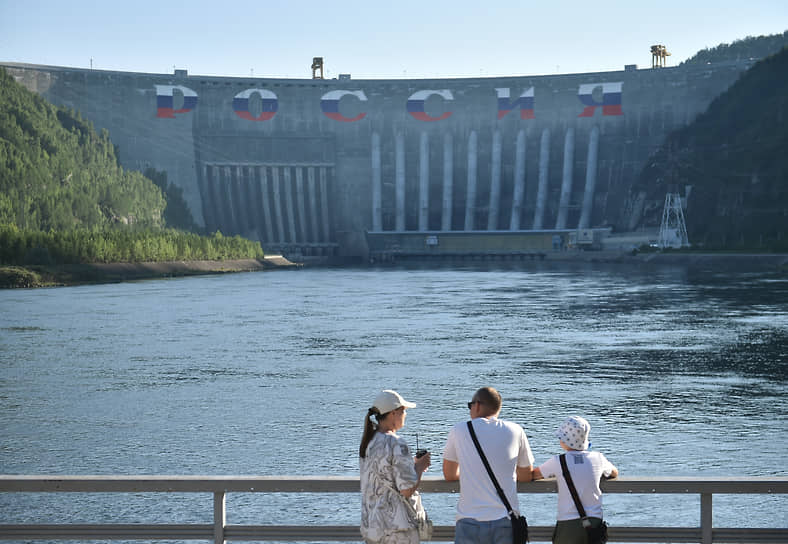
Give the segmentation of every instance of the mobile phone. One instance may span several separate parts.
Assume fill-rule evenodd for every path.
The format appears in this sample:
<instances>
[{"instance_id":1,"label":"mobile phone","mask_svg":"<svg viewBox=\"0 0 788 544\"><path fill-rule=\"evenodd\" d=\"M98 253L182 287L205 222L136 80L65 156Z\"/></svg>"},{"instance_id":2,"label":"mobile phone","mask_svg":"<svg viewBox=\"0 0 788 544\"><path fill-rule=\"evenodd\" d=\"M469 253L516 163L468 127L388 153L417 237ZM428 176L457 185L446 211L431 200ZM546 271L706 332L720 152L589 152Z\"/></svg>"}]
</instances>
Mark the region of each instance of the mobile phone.
<instances>
[{"instance_id":1,"label":"mobile phone","mask_svg":"<svg viewBox=\"0 0 788 544\"><path fill-rule=\"evenodd\" d=\"M418 432L417 434L416 432L416 450L417 450L416 454L416 458L420 458L427 454L429 450L419 448Z\"/></svg>"}]
</instances>

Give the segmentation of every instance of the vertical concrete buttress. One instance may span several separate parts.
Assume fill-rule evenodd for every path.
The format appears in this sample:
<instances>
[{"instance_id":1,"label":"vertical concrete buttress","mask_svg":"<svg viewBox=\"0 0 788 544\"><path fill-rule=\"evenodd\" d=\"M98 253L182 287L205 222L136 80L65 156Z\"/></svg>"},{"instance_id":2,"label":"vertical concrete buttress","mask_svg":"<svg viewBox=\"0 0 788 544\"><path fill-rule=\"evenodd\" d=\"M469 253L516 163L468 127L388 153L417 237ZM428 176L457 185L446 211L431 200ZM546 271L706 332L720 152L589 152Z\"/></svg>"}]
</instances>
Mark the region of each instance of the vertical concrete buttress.
<instances>
[{"instance_id":1,"label":"vertical concrete buttress","mask_svg":"<svg viewBox=\"0 0 788 544\"><path fill-rule=\"evenodd\" d=\"M596 180L599 142L599 128L596 124L591 131L588 147L588 154L586 176L586 182L580 218L578 225L579 230L589 228L593 204Z\"/></svg>"},{"instance_id":2,"label":"vertical concrete buttress","mask_svg":"<svg viewBox=\"0 0 788 544\"><path fill-rule=\"evenodd\" d=\"M443 175L442 208L441 230L446 231L450 231L452 222L453 181L453 138L451 132L445 132L443 142L443 162L444 160Z\"/></svg>"},{"instance_id":3,"label":"vertical concrete buttress","mask_svg":"<svg viewBox=\"0 0 788 544\"><path fill-rule=\"evenodd\" d=\"M235 186L234 196L236 204L235 209L238 217L237 221L238 227L238 233L242 236L246 236L249 228L249 222L247 212L247 205L245 181L243 174L243 168L240 166L236 166L235 171L234 188Z\"/></svg>"},{"instance_id":4,"label":"vertical concrete buttress","mask_svg":"<svg viewBox=\"0 0 788 544\"><path fill-rule=\"evenodd\" d=\"M226 222L227 234L236 234L240 232L236 222L236 218L237 216L233 204L232 187L233 183L232 178L232 172L230 167L226 165L223 169L224 177L222 181L223 187L223 200L226 202L227 206Z\"/></svg>"},{"instance_id":5,"label":"vertical concrete buttress","mask_svg":"<svg viewBox=\"0 0 788 544\"><path fill-rule=\"evenodd\" d=\"M533 226L533 230L541 230L543 226L548 189L550 150L550 129L546 128L542 131L540 146L538 187L537 191L536 204L534 215Z\"/></svg>"},{"instance_id":6,"label":"vertical concrete buttress","mask_svg":"<svg viewBox=\"0 0 788 544\"><path fill-rule=\"evenodd\" d=\"M307 180L309 200L311 221L310 220L311 230L311 240L316 243L320 241L318 223L320 219L317 206L318 199L318 195L316 187L315 172L315 168L311 166L307 170Z\"/></svg>"},{"instance_id":7,"label":"vertical concrete buttress","mask_svg":"<svg viewBox=\"0 0 788 544\"><path fill-rule=\"evenodd\" d=\"M281 188L279 172L279 168L275 166L272 169L273 199L273 206L276 219L277 231L277 241L281 244L286 242L284 226L283 209L282 205Z\"/></svg>"},{"instance_id":8,"label":"vertical concrete buttress","mask_svg":"<svg viewBox=\"0 0 788 544\"><path fill-rule=\"evenodd\" d=\"M372 190L372 230L377 232L382 231L382 194L381 161L380 136L378 132L373 132L371 146Z\"/></svg>"},{"instance_id":9,"label":"vertical concrete buttress","mask_svg":"<svg viewBox=\"0 0 788 544\"><path fill-rule=\"evenodd\" d=\"M303 167L300 166L295 167L296 189L296 195L298 214L298 223L300 230L300 237L299 241L304 242L309 242L309 235L307 229L307 223L304 186L303 173Z\"/></svg>"},{"instance_id":10,"label":"vertical concrete buttress","mask_svg":"<svg viewBox=\"0 0 788 544\"><path fill-rule=\"evenodd\" d=\"M468 140L467 162L468 166L467 177L467 186L464 230L468 231L474 230L475 224L475 204L477 185L477 169L478 139L476 131L471 131Z\"/></svg>"},{"instance_id":11,"label":"vertical concrete buttress","mask_svg":"<svg viewBox=\"0 0 788 544\"><path fill-rule=\"evenodd\" d=\"M222 216L221 210L219 206L221 202L219 199L218 186L218 175L219 177L218 167L210 164L207 169L208 173L207 183L208 195L206 206L211 210L210 214L213 218L213 222L210 226L210 230L214 232L220 228Z\"/></svg>"},{"instance_id":12,"label":"vertical concrete buttress","mask_svg":"<svg viewBox=\"0 0 788 544\"><path fill-rule=\"evenodd\" d=\"M328 192L327 167L320 167L319 176L319 182L321 198L321 203L323 231L322 238L324 242L329 242L331 239L330 220L328 198Z\"/></svg>"},{"instance_id":13,"label":"vertical concrete buttress","mask_svg":"<svg viewBox=\"0 0 788 544\"><path fill-rule=\"evenodd\" d=\"M211 207L212 203L208 202L206 196L210 194L209 166L203 162L202 166L201 177L201 184L200 189L202 197L201 196L203 218L204 218L206 228L210 232L216 220L213 217Z\"/></svg>"},{"instance_id":14,"label":"vertical concrete buttress","mask_svg":"<svg viewBox=\"0 0 788 544\"><path fill-rule=\"evenodd\" d=\"M420 137L419 158L419 196L418 225L419 231L424 231L429 230L429 170L430 166L429 161L429 138L426 131L421 133Z\"/></svg>"},{"instance_id":15,"label":"vertical concrete buttress","mask_svg":"<svg viewBox=\"0 0 788 544\"><path fill-rule=\"evenodd\" d=\"M501 190L502 148L501 133L499 129L496 129L493 134L492 154L491 177L490 199L487 230L498 230L498 223L500 202Z\"/></svg>"},{"instance_id":16,"label":"vertical concrete buttress","mask_svg":"<svg viewBox=\"0 0 788 544\"><path fill-rule=\"evenodd\" d=\"M573 179L573 164L574 158L575 136L574 127L567 128L565 136L563 166L563 176L556 224L555 229L565 229L567 221L571 195Z\"/></svg>"},{"instance_id":17,"label":"vertical concrete buttress","mask_svg":"<svg viewBox=\"0 0 788 544\"><path fill-rule=\"evenodd\" d=\"M400 231L405 231L405 152L404 135L400 130L395 137L395 230Z\"/></svg>"},{"instance_id":18,"label":"vertical concrete buttress","mask_svg":"<svg viewBox=\"0 0 788 544\"><path fill-rule=\"evenodd\" d=\"M214 205L216 212L217 223L215 229L218 230L222 230L226 233L229 232L227 208L223 188L224 181L223 178L223 169L216 165L213 170L214 174L213 179L213 189Z\"/></svg>"},{"instance_id":19,"label":"vertical concrete buttress","mask_svg":"<svg viewBox=\"0 0 788 544\"><path fill-rule=\"evenodd\" d=\"M246 202L247 216L250 222L250 227L257 233L256 238L261 241L263 234L262 221L262 217L259 210L257 195L258 186L256 182L256 167L249 165L244 167L245 174L246 194Z\"/></svg>"},{"instance_id":20,"label":"vertical concrete buttress","mask_svg":"<svg viewBox=\"0 0 788 544\"><path fill-rule=\"evenodd\" d=\"M510 223L510 230L520 230L522 210L523 206L525 191L526 151L526 145L525 130L519 130L517 136L516 143L513 188L513 200Z\"/></svg>"},{"instance_id":21,"label":"vertical concrete buttress","mask_svg":"<svg viewBox=\"0 0 788 544\"><path fill-rule=\"evenodd\" d=\"M266 232L266 236L265 240L273 244L276 240L275 233L273 227L272 211L271 204L269 197L269 185L267 173L267 167L261 166L259 169L259 176L260 192L262 201L261 203Z\"/></svg>"},{"instance_id":22,"label":"vertical concrete buttress","mask_svg":"<svg viewBox=\"0 0 788 544\"><path fill-rule=\"evenodd\" d=\"M292 176L290 167L286 166L283 169L283 184L284 188L288 229L288 241L292 243L298 242L296 231L293 192Z\"/></svg>"}]
</instances>

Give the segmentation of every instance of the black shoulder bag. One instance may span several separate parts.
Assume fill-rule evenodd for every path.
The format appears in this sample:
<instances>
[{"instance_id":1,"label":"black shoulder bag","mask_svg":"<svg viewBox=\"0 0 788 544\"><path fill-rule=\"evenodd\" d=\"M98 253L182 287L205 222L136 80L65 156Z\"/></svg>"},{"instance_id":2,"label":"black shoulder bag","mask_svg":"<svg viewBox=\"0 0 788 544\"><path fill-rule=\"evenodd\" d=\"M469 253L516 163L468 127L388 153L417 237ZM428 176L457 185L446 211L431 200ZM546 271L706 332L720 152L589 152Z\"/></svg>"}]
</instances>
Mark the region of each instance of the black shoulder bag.
<instances>
[{"instance_id":1,"label":"black shoulder bag","mask_svg":"<svg viewBox=\"0 0 788 544\"><path fill-rule=\"evenodd\" d=\"M527 521L525 516L521 516L514 512L504 492L500 486L493 472L483 451L473 428L471 420L467 422L471 437L477 449L481 459L498 494L506 508L511 521L513 533L513 544L525 544L528 540L528 528Z\"/></svg>"},{"instance_id":2,"label":"black shoulder bag","mask_svg":"<svg viewBox=\"0 0 788 544\"><path fill-rule=\"evenodd\" d=\"M581 517L581 522L583 526L587 531L589 544L604 544L608 541L607 528L607 524L604 520L599 527L593 527L589 518L586 513L580 500L569 471L565 457L565 454L561 454L559 457L563 475L578 512Z\"/></svg>"}]
</instances>

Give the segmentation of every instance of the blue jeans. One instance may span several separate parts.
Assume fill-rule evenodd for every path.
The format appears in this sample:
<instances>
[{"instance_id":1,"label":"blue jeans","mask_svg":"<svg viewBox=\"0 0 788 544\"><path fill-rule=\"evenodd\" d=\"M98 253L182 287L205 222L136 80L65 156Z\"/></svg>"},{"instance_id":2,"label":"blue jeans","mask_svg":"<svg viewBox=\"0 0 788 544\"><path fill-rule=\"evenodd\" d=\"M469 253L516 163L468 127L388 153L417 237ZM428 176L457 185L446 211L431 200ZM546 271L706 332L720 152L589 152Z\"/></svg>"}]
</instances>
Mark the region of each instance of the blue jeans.
<instances>
[{"instance_id":1,"label":"blue jeans","mask_svg":"<svg viewBox=\"0 0 788 544\"><path fill-rule=\"evenodd\" d=\"M470 518L462 518L457 520L455 528L455 544L511 544L513 539L511 520L507 516L501 519L490 521L480 521Z\"/></svg>"}]
</instances>

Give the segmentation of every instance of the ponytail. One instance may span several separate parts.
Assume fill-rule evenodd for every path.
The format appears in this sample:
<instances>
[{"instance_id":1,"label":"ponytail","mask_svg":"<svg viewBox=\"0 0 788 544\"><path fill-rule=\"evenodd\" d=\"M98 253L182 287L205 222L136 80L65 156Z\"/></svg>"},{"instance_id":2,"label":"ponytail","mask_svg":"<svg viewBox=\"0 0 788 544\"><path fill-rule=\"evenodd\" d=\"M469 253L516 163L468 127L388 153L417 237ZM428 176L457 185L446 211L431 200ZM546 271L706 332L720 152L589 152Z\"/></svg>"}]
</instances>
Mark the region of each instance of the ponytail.
<instances>
[{"instance_id":1,"label":"ponytail","mask_svg":"<svg viewBox=\"0 0 788 544\"><path fill-rule=\"evenodd\" d=\"M373 407L368 410L365 420L364 429L358 455L362 458L365 458L366 454L366 450L376 431L379 423L382 418L378 408ZM373 415L377 421L377 424L372 421Z\"/></svg>"}]
</instances>

